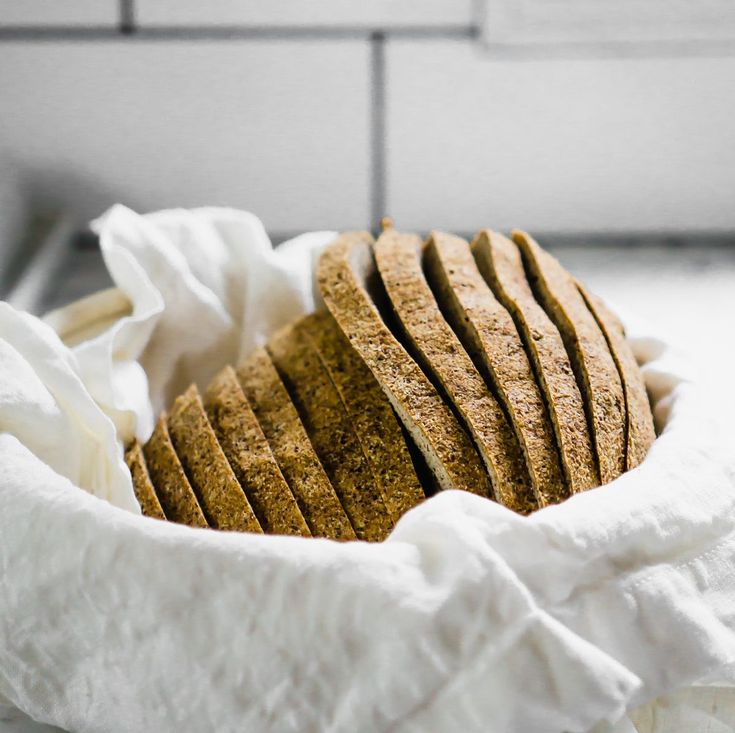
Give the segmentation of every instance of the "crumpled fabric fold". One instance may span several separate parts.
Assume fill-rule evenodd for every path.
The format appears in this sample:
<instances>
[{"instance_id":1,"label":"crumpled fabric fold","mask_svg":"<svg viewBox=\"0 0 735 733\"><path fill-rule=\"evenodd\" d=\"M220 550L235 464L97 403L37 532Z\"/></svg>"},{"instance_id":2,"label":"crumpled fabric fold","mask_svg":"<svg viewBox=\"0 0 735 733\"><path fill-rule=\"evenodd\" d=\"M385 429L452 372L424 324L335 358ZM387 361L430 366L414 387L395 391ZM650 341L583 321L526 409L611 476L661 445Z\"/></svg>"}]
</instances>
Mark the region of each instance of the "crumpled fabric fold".
<instances>
[{"instance_id":1,"label":"crumpled fabric fold","mask_svg":"<svg viewBox=\"0 0 735 733\"><path fill-rule=\"evenodd\" d=\"M677 733L735 720L735 436L715 385L700 385L681 354L646 334L634 338L661 433L643 464L614 482L524 518L470 493L444 492L404 515L387 542L373 545L196 530L139 516L121 449L133 436L146 440L156 414L193 381L201 387L227 362L237 362L281 326L318 305L313 263L334 232L307 233L274 250L259 220L249 213L222 209L174 210L143 216L117 205L94 223L115 287L48 315L43 321L0 305L0 698L38 719L75 731L472 731Z\"/></svg>"}]
</instances>

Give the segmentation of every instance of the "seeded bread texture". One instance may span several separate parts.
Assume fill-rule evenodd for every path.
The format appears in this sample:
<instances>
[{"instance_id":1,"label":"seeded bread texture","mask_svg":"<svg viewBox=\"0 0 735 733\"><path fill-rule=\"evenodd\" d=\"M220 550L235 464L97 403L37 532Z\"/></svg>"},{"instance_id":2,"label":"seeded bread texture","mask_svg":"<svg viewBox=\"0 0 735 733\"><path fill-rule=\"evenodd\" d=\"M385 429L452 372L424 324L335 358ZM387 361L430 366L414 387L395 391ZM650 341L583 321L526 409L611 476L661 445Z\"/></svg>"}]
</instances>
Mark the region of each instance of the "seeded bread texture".
<instances>
[{"instance_id":1,"label":"seeded bread texture","mask_svg":"<svg viewBox=\"0 0 735 733\"><path fill-rule=\"evenodd\" d=\"M281 471L292 491L313 536L317 536L337 540L350 540L356 537L354 530L314 449L296 409L267 352L260 347L237 370L237 376L246 397L261 427Z\"/></svg>"},{"instance_id":2,"label":"seeded bread texture","mask_svg":"<svg viewBox=\"0 0 735 733\"><path fill-rule=\"evenodd\" d=\"M209 526L172 444L168 430L166 413L160 416L151 437L143 450L150 477L161 505L166 516L170 521L195 527L205 527Z\"/></svg>"},{"instance_id":3,"label":"seeded bread texture","mask_svg":"<svg viewBox=\"0 0 735 733\"><path fill-rule=\"evenodd\" d=\"M539 506L559 502L567 496L568 491L564 483L552 425L527 355L513 319L505 307L500 304L479 272L467 240L445 233L435 231L428 240L423 257L426 275L449 322L488 383L492 384L510 419L524 455Z\"/></svg>"},{"instance_id":4,"label":"seeded bread texture","mask_svg":"<svg viewBox=\"0 0 735 733\"><path fill-rule=\"evenodd\" d=\"M618 477L625 470L625 402L621 381L605 337L581 296L572 277L550 254L545 252L527 233L516 231L511 235L521 251L532 289L554 323L561 333L588 411L588 417L602 482L607 483Z\"/></svg>"},{"instance_id":5,"label":"seeded bread texture","mask_svg":"<svg viewBox=\"0 0 735 733\"><path fill-rule=\"evenodd\" d=\"M264 532L273 534L310 536L310 532L293 495L281 472L259 424L241 388L234 370L228 366L216 375L205 392L204 403L206 411L219 443L251 505Z\"/></svg>"},{"instance_id":6,"label":"seeded bread texture","mask_svg":"<svg viewBox=\"0 0 735 733\"><path fill-rule=\"evenodd\" d=\"M387 537L393 527L393 523L345 409L336 390L306 334L308 323L302 320L280 331L270 339L266 347L297 409L313 445L348 516L358 538L368 541L381 541Z\"/></svg>"},{"instance_id":7,"label":"seeded bread texture","mask_svg":"<svg viewBox=\"0 0 735 733\"><path fill-rule=\"evenodd\" d=\"M595 318L606 339L620 376L624 392L626 409L626 469L630 470L642 462L655 439L653 418L643 376L627 339L622 325L618 319L607 307L601 299L587 291L578 281L577 286L591 312Z\"/></svg>"},{"instance_id":8,"label":"seeded bread texture","mask_svg":"<svg viewBox=\"0 0 735 733\"><path fill-rule=\"evenodd\" d=\"M536 300L528 282L519 250L515 244L503 236L488 230L482 230L473 240L472 251L480 271L501 304L505 306L513 318L533 367L552 421L568 486L575 493L598 486L600 482L582 398L572 367L559 331Z\"/></svg>"},{"instance_id":9,"label":"seeded bread texture","mask_svg":"<svg viewBox=\"0 0 735 733\"><path fill-rule=\"evenodd\" d=\"M219 444L207 417L197 388L193 384L185 393L176 399L169 416L168 425L173 445L198 497L210 525L216 529L261 533L262 529Z\"/></svg>"},{"instance_id":10,"label":"seeded bread texture","mask_svg":"<svg viewBox=\"0 0 735 733\"><path fill-rule=\"evenodd\" d=\"M131 473L135 495L141 508L142 515L164 520L166 518L150 478L141 447L137 440L134 440L125 453L125 461Z\"/></svg>"},{"instance_id":11,"label":"seeded bread texture","mask_svg":"<svg viewBox=\"0 0 735 733\"><path fill-rule=\"evenodd\" d=\"M425 373L439 385L472 436L491 478L495 499L517 512L528 513L538 506L518 442L500 406L443 316L423 273L421 264L423 247L420 238L411 234L401 234L390 228L380 236L375 246L377 267L404 335Z\"/></svg>"},{"instance_id":12,"label":"seeded bread texture","mask_svg":"<svg viewBox=\"0 0 735 733\"><path fill-rule=\"evenodd\" d=\"M385 394L369 369L351 345L329 313L321 311L305 318L305 332L316 350L340 397L370 466L392 520L396 522L402 515L423 500L424 493L414 468L402 429Z\"/></svg>"},{"instance_id":13,"label":"seeded bread texture","mask_svg":"<svg viewBox=\"0 0 735 733\"><path fill-rule=\"evenodd\" d=\"M425 459L439 486L445 489L462 489L488 497L491 492L489 478L469 437L429 380L385 324L371 295L378 280L370 234L362 232L344 234L321 254L317 270L317 278L324 301L342 331L371 371L389 399L396 413Z\"/></svg>"}]
</instances>

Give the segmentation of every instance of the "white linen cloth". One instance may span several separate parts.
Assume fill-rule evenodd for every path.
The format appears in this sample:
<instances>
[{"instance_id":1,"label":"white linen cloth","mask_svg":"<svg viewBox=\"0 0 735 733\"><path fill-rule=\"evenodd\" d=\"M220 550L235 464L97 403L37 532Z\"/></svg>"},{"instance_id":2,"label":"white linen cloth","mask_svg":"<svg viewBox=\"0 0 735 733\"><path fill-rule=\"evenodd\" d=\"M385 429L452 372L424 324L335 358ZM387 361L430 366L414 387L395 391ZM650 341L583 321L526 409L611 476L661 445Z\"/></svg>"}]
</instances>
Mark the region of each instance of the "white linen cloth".
<instances>
[{"instance_id":1,"label":"white linen cloth","mask_svg":"<svg viewBox=\"0 0 735 733\"><path fill-rule=\"evenodd\" d=\"M223 209L173 210L141 217L118 205L96 222L103 253L116 287L49 315L45 323L0 303L0 698L35 718L75 731L513 731L640 731L644 733L732 730L735 710L735 539L735 437L718 392L691 381L686 365L669 347L651 338L634 339L662 432L644 463L611 484L523 518L492 502L461 492L443 492L407 514L384 544L345 543L197 530L138 516L121 442L151 432L153 416L192 380L203 386L224 363L237 361L279 326L316 305L312 263L335 233L308 233L274 251L260 222L250 214Z\"/></svg>"}]
</instances>

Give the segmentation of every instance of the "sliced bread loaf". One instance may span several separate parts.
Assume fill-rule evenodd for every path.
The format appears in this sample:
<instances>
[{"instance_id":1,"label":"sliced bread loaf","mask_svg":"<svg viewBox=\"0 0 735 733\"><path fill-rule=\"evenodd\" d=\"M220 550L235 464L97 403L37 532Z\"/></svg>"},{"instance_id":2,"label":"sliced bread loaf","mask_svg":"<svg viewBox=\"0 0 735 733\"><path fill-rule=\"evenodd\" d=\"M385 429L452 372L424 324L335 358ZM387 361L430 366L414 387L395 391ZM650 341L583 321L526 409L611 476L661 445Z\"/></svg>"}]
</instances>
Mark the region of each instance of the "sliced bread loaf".
<instances>
[{"instance_id":1,"label":"sliced bread loaf","mask_svg":"<svg viewBox=\"0 0 735 733\"><path fill-rule=\"evenodd\" d=\"M150 478L141 447L137 440L134 440L125 453L125 461L131 473L135 495L140 505L142 514L151 517L165 520L166 518Z\"/></svg>"},{"instance_id":2,"label":"sliced bread loaf","mask_svg":"<svg viewBox=\"0 0 735 733\"><path fill-rule=\"evenodd\" d=\"M260 426L241 388L234 370L226 366L211 382L204 395L204 403L206 411L219 443L252 507L265 533L275 534L309 536L310 532L293 495L281 472Z\"/></svg>"},{"instance_id":3,"label":"sliced bread loaf","mask_svg":"<svg viewBox=\"0 0 735 733\"><path fill-rule=\"evenodd\" d=\"M581 394L568 356L559 331L536 300L528 282L519 250L515 244L501 235L484 229L473 239L472 250L479 269L498 299L512 315L533 367L554 427L567 483L573 493L599 486L599 476Z\"/></svg>"},{"instance_id":4,"label":"sliced bread loaf","mask_svg":"<svg viewBox=\"0 0 735 733\"><path fill-rule=\"evenodd\" d=\"M435 232L428 239L424 255L424 266L427 277L447 319L488 383L492 385L509 416L524 455L539 506L558 502L565 498L568 492L563 479L553 428L532 368L515 324L507 309L500 304L478 270L468 242L450 234Z\"/></svg>"},{"instance_id":5,"label":"sliced bread loaf","mask_svg":"<svg viewBox=\"0 0 735 733\"><path fill-rule=\"evenodd\" d=\"M537 298L561 333L585 402L602 482L607 483L618 477L625 470L625 402L621 381L605 337L586 305L571 276L552 255L546 252L525 232L516 231L511 234L514 241L520 248L531 286Z\"/></svg>"},{"instance_id":6,"label":"sliced bread loaf","mask_svg":"<svg viewBox=\"0 0 735 733\"><path fill-rule=\"evenodd\" d=\"M339 540L355 540L355 532L314 449L296 409L266 350L260 347L237 370L237 377L266 438L281 471L293 493L313 536Z\"/></svg>"},{"instance_id":7,"label":"sliced bread loaf","mask_svg":"<svg viewBox=\"0 0 735 733\"><path fill-rule=\"evenodd\" d=\"M337 390L382 494L384 503L394 522L425 497L414 467L401 426L385 394L369 369L341 331L329 312L321 311L306 317L305 330Z\"/></svg>"},{"instance_id":8,"label":"sliced bread loaf","mask_svg":"<svg viewBox=\"0 0 735 733\"><path fill-rule=\"evenodd\" d=\"M195 527L209 527L207 521L172 444L168 430L166 413L159 417L152 435L144 447L144 455L151 479L166 517L171 521Z\"/></svg>"},{"instance_id":9,"label":"sliced bread loaf","mask_svg":"<svg viewBox=\"0 0 735 733\"><path fill-rule=\"evenodd\" d=\"M389 228L379 238L375 246L377 267L404 335L425 373L438 384L472 436L491 478L496 499L513 510L529 514L538 504L530 482L518 441L500 406L455 334L444 318L422 270L422 242L416 235L399 233Z\"/></svg>"},{"instance_id":10,"label":"sliced bread loaf","mask_svg":"<svg viewBox=\"0 0 735 733\"><path fill-rule=\"evenodd\" d=\"M348 516L358 538L368 541L381 541L387 537L393 526L393 522L383 501L381 493L337 391L307 335L309 321L300 320L275 334L265 346L293 401L314 447Z\"/></svg>"},{"instance_id":11,"label":"sliced bread loaf","mask_svg":"<svg viewBox=\"0 0 735 733\"><path fill-rule=\"evenodd\" d=\"M328 308L342 331L371 371L386 394L399 418L422 454L442 489L462 489L486 496L491 494L489 478L468 435L427 377L386 325L374 300L381 298L379 277L376 270L371 235L365 232L345 233L322 253L317 270L317 277L321 293Z\"/></svg>"},{"instance_id":12,"label":"sliced bread loaf","mask_svg":"<svg viewBox=\"0 0 735 733\"><path fill-rule=\"evenodd\" d=\"M216 529L261 533L262 529L221 447L209 422L196 386L192 385L186 392L175 400L168 419L168 426L173 445L198 497L210 525Z\"/></svg>"},{"instance_id":13,"label":"sliced bread loaf","mask_svg":"<svg viewBox=\"0 0 735 733\"><path fill-rule=\"evenodd\" d=\"M626 469L630 470L641 463L655 439L655 432L651 408L642 374L619 319L610 311L601 299L587 291L578 281L577 286L591 312L595 318L606 339L620 376L624 392L626 409Z\"/></svg>"}]
</instances>

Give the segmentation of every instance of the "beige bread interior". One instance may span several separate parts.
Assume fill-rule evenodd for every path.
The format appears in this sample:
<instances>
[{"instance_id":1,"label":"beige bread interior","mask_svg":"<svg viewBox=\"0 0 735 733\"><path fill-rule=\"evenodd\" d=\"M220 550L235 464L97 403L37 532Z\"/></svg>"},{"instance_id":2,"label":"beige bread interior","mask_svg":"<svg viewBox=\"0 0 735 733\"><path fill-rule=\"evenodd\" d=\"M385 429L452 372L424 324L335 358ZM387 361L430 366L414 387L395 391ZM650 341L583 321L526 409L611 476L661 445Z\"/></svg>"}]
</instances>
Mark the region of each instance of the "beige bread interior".
<instances>
[{"instance_id":1,"label":"beige bread interior","mask_svg":"<svg viewBox=\"0 0 735 733\"><path fill-rule=\"evenodd\" d=\"M515 231L512 235L514 241L520 248L532 290L561 334L583 397L602 483L607 483L618 477L625 469L625 403L621 379L607 342L597 322L587 306L572 277L550 254L546 252L526 233Z\"/></svg>"},{"instance_id":2,"label":"beige bread interior","mask_svg":"<svg viewBox=\"0 0 735 733\"><path fill-rule=\"evenodd\" d=\"M314 323L306 317L280 331L268 342L267 349L292 398L317 453L343 506L358 539L378 541L388 536L394 524L348 414L330 377L309 339L308 334Z\"/></svg>"},{"instance_id":3,"label":"beige bread interior","mask_svg":"<svg viewBox=\"0 0 735 733\"><path fill-rule=\"evenodd\" d=\"M386 508L394 524L405 513L424 499L424 491L413 464L404 433L387 397L365 363L351 346L331 315L324 310L305 317L306 333L337 391L381 493Z\"/></svg>"},{"instance_id":4,"label":"beige bread interior","mask_svg":"<svg viewBox=\"0 0 735 733\"><path fill-rule=\"evenodd\" d=\"M275 534L310 536L310 531L294 497L282 474L258 421L243 392L233 368L227 365L212 381L204 394L204 403L207 415L225 455L254 511L264 532Z\"/></svg>"},{"instance_id":5,"label":"beige bread interior","mask_svg":"<svg viewBox=\"0 0 735 733\"><path fill-rule=\"evenodd\" d=\"M416 362L387 326L376 304L383 297L373 251L373 239L368 233L343 234L322 256L318 266L317 277L322 296L333 317L353 347L367 365L387 395L396 413L420 451L440 487L451 489L462 489L488 497L491 492L490 481L469 437L449 407Z\"/></svg>"},{"instance_id":6,"label":"beige bread interior","mask_svg":"<svg viewBox=\"0 0 735 733\"><path fill-rule=\"evenodd\" d=\"M495 499L517 512L528 513L538 506L518 442L512 428L490 388L472 362L459 339L445 319L423 273L422 265L423 245L417 235L404 235L389 229L382 234L375 245L377 266L402 331L424 372L437 386L472 438L490 478Z\"/></svg>"},{"instance_id":7,"label":"beige bread interior","mask_svg":"<svg viewBox=\"0 0 735 733\"><path fill-rule=\"evenodd\" d=\"M452 327L505 408L525 457L526 465L539 507L554 503L564 498L567 490L563 477L550 418L520 336L509 312L497 299L479 271L467 241L449 234L434 232L429 238L424 255L424 267L430 283Z\"/></svg>"},{"instance_id":8,"label":"beige bread interior","mask_svg":"<svg viewBox=\"0 0 735 733\"><path fill-rule=\"evenodd\" d=\"M582 395L576 381L569 357L560 333L543 308L536 300L527 279L520 252L515 244L504 236L489 230L483 230L473 239L472 248L478 268L498 299L512 316L523 342L552 422L567 484L572 494L599 486L599 473L595 458Z\"/></svg>"},{"instance_id":9,"label":"beige bread interior","mask_svg":"<svg viewBox=\"0 0 735 733\"><path fill-rule=\"evenodd\" d=\"M262 429L280 469L294 496L313 536L339 540L348 540L357 538L353 528L316 453L290 396L265 349L259 347L237 368L237 376L246 397Z\"/></svg>"}]
</instances>

